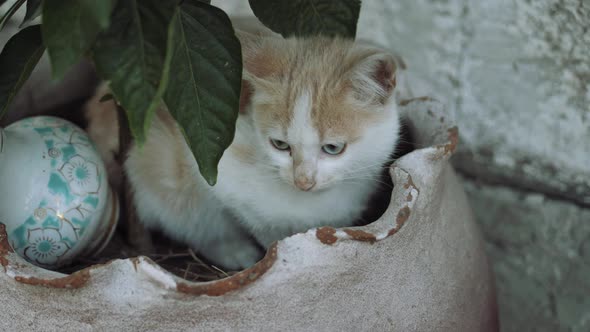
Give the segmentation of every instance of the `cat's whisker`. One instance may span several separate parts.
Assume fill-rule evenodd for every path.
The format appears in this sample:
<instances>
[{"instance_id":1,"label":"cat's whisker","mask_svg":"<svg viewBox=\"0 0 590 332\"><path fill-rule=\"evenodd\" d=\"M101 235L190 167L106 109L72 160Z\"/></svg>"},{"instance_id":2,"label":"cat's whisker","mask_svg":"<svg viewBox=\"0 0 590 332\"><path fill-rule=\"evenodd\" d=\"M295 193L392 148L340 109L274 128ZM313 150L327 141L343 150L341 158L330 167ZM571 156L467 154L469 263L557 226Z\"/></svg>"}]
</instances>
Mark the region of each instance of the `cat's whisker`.
<instances>
[{"instance_id":1,"label":"cat's whisker","mask_svg":"<svg viewBox=\"0 0 590 332\"><path fill-rule=\"evenodd\" d=\"M343 181L350 183L364 183L367 178L353 178L344 180ZM377 183L381 184L385 186L389 189L393 189L394 186L390 183L385 182L381 180L375 179L369 179Z\"/></svg>"},{"instance_id":2,"label":"cat's whisker","mask_svg":"<svg viewBox=\"0 0 590 332\"><path fill-rule=\"evenodd\" d=\"M378 171L385 170L390 168L390 166L374 166L372 167L364 167L364 168L347 171L344 173L348 175L361 174L371 174Z\"/></svg>"},{"instance_id":3,"label":"cat's whisker","mask_svg":"<svg viewBox=\"0 0 590 332\"><path fill-rule=\"evenodd\" d=\"M374 170L384 169L388 169L391 165L391 164L394 160L389 161L389 160L383 163L379 163L368 165L350 170L346 171L347 174L350 174L368 170L372 168L374 168Z\"/></svg>"},{"instance_id":4,"label":"cat's whisker","mask_svg":"<svg viewBox=\"0 0 590 332\"><path fill-rule=\"evenodd\" d=\"M366 176L360 176L346 177L341 179L342 181L355 180L372 180L376 182L382 182L382 181L381 177L377 176L372 176L368 175Z\"/></svg>"},{"instance_id":5,"label":"cat's whisker","mask_svg":"<svg viewBox=\"0 0 590 332\"><path fill-rule=\"evenodd\" d=\"M239 158L241 158L241 159L255 163L258 166L275 170L279 170L279 166L274 165L267 163L267 161L253 157L254 156L244 156Z\"/></svg>"},{"instance_id":6,"label":"cat's whisker","mask_svg":"<svg viewBox=\"0 0 590 332\"><path fill-rule=\"evenodd\" d=\"M380 175L375 175L365 174L367 175L354 176L344 177L339 180L345 181L352 180L371 180L382 183L386 183L382 180L384 178Z\"/></svg>"}]
</instances>

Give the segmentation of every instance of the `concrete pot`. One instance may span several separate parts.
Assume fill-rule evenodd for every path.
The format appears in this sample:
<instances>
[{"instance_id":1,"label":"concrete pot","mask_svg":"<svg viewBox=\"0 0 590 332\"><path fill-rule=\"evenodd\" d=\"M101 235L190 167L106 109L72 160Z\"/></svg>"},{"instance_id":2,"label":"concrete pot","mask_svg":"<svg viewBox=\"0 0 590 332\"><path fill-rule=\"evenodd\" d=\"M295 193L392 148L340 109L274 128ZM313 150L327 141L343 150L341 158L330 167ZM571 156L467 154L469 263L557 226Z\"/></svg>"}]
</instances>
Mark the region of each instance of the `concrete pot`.
<instances>
[{"instance_id":1,"label":"concrete pot","mask_svg":"<svg viewBox=\"0 0 590 332\"><path fill-rule=\"evenodd\" d=\"M458 144L458 129L447 123L440 103L423 98L405 102L403 108L417 136L419 148L396 161L389 171L395 185L388 209L379 220L366 226L338 229L323 227L289 237L273 245L263 260L254 266L231 277L213 282L191 283L176 277L144 257L114 261L82 270L71 275L64 275L34 267L14 253L6 240L4 229L0 224L0 261L4 271L0 275L0 326L2 330L47 329L88 330L187 330L384 331L495 331L498 327L493 282L479 231L475 224L462 187L448 161Z\"/></svg>"}]
</instances>

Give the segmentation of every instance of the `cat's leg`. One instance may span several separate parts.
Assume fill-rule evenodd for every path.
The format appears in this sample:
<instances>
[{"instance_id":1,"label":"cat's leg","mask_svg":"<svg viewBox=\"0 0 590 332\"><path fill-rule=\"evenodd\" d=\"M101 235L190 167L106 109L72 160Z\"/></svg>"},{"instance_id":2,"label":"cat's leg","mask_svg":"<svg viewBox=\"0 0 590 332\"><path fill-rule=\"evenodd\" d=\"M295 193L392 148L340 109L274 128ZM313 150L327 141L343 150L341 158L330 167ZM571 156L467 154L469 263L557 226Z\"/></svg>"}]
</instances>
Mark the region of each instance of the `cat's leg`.
<instances>
[{"instance_id":1,"label":"cat's leg","mask_svg":"<svg viewBox=\"0 0 590 332\"><path fill-rule=\"evenodd\" d=\"M126 229L127 236L127 240L131 246L133 251L133 255L144 255L156 252L152 240L151 232L148 229L138 218L135 205L133 201L133 192L131 186L125 176L123 187L123 194L120 201L122 207L121 212L122 223Z\"/></svg>"},{"instance_id":2,"label":"cat's leg","mask_svg":"<svg viewBox=\"0 0 590 332\"><path fill-rule=\"evenodd\" d=\"M186 199L191 199L186 195L182 196L171 192L169 199L161 199L164 197L162 192L155 193L148 190L136 190L134 195L136 209L138 217L148 228L159 229L173 239L186 244L213 264L229 270L240 270L254 265L263 255L263 250L249 234L246 230L241 227L232 214L225 210L219 201L210 196L204 196L191 202L182 202Z\"/></svg>"},{"instance_id":3,"label":"cat's leg","mask_svg":"<svg viewBox=\"0 0 590 332\"><path fill-rule=\"evenodd\" d=\"M121 157L126 155L128 142L121 134L121 123L116 105L113 99L101 101L104 96L111 93L106 83L101 83L97 88L94 94L85 104L83 111L88 123L86 130L100 155L105 165L110 186L119 193L122 206L121 215L121 223L127 231L127 239L136 254L148 254L154 252L151 236L148 229L140 222L136 216L132 190L124 174ZM124 139L122 143L119 138Z\"/></svg>"},{"instance_id":4,"label":"cat's leg","mask_svg":"<svg viewBox=\"0 0 590 332\"><path fill-rule=\"evenodd\" d=\"M147 227L160 230L173 239L186 244L198 253L213 263L229 270L240 270L254 265L263 255L263 251L245 229L242 228L233 215L226 210L223 205L205 190L195 192L191 194L182 193L177 190L167 190L163 187L156 190L137 180L137 173L130 173L130 179L135 188L134 195L134 201L138 217ZM128 161L134 160L132 155Z\"/></svg>"},{"instance_id":5,"label":"cat's leg","mask_svg":"<svg viewBox=\"0 0 590 332\"><path fill-rule=\"evenodd\" d=\"M260 260L264 254L262 248L257 245L255 241L251 238L242 230L238 228L229 228L224 238L216 241L212 241L206 244L204 248L200 251L203 256L212 262L216 262L225 268L231 270L241 270L250 267Z\"/></svg>"},{"instance_id":6,"label":"cat's leg","mask_svg":"<svg viewBox=\"0 0 590 332\"><path fill-rule=\"evenodd\" d=\"M198 236L188 240L197 251L206 258L216 264L222 265L225 268L232 270L240 270L251 266L261 259L264 253L262 249L243 227L241 227L233 215L223 208L213 208L209 204L204 212L199 214L199 222L205 222L206 224L200 227L205 227L201 232L207 236Z\"/></svg>"},{"instance_id":7,"label":"cat's leg","mask_svg":"<svg viewBox=\"0 0 590 332\"><path fill-rule=\"evenodd\" d=\"M266 228L263 230L258 230L252 233L259 244L263 246L266 250L275 242L283 239L295 233L286 228Z\"/></svg>"}]
</instances>

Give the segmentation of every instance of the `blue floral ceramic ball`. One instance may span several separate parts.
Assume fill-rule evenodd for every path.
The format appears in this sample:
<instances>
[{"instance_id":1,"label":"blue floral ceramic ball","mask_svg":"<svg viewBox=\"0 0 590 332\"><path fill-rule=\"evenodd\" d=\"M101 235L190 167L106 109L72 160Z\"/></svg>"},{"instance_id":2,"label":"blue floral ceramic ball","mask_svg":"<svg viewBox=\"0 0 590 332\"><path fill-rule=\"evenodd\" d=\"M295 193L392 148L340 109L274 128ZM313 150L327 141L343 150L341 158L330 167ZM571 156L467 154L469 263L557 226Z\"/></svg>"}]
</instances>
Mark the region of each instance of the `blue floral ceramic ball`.
<instances>
[{"instance_id":1,"label":"blue floral ceramic ball","mask_svg":"<svg viewBox=\"0 0 590 332\"><path fill-rule=\"evenodd\" d=\"M0 223L5 223L9 241L14 250L31 262L40 266L53 269L67 264L80 255L88 255L97 253L107 244L114 231L118 217L118 203L115 195L108 186L106 170L99 154L85 132L70 122L54 117L41 116L24 119L0 130Z\"/></svg>"}]
</instances>

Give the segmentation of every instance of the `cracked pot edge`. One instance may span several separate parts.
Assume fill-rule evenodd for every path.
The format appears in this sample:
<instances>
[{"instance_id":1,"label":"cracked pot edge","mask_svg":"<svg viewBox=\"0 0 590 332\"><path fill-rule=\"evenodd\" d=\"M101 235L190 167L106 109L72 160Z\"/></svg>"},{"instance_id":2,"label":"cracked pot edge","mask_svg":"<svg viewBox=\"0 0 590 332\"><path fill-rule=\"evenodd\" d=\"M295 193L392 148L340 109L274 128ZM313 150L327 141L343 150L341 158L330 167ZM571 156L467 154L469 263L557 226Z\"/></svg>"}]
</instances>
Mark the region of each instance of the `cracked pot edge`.
<instances>
[{"instance_id":1,"label":"cracked pot edge","mask_svg":"<svg viewBox=\"0 0 590 332\"><path fill-rule=\"evenodd\" d=\"M92 281L92 275L95 271L105 269L114 261L123 261L130 262L136 271L141 271L149 278L168 289L173 289L180 293L195 295L220 296L252 284L271 269L277 259L279 242L275 242L269 249L263 259L251 267L226 278L207 282L191 282L176 276L162 268L150 259L144 256L110 261L106 263L93 265L68 275L39 268L27 262L14 252L8 242L5 226L0 223L0 261L5 273L18 282L28 285L33 285L59 289L74 289L83 287ZM402 184L394 188L389 206L383 216L374 222L366 226L338 228L330 227L321 227L309 230L308 232L315 232L315 238L324 244L331 245L339 241L357 241L371 244L396 234L412 215L412 209L419 196L420 191L414 182L409 172L398 166L398 162L402 157L391 166L390 173L394 184ZM455 152L458 142L458 130L456 126L446 126L447 137L445 142L434 142L426 147L413 151L409 155L421 152L435 160L446 160ZM404 101L401 107L410 107L418 102L429 103L439 103L427 97L422 97ZM426 107L428 115L438 120L440 126L446 125L444 116L434 113L430 107ZM370 232L367 227L379 223L382 229L377 232ZM385 219L394 216L391 221Z\"/></svg>"}]
</instances>

